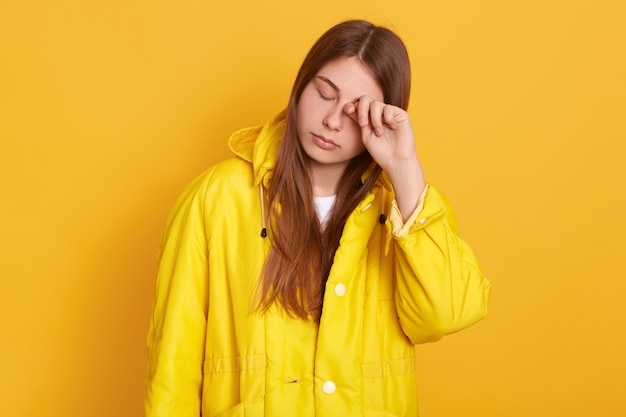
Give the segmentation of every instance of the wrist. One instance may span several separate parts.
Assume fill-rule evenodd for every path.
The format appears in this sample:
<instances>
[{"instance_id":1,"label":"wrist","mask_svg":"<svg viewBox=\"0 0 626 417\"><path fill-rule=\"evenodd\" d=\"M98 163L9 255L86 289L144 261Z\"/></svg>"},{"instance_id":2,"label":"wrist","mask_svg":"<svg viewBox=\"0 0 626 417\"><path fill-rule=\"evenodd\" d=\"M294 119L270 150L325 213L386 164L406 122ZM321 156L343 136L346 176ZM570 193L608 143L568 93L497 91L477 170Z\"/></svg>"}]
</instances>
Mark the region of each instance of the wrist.
<instances>
[{"instance_id":1,"label":"wrist","mask_svg":"<svg viewBox=\"0 0 626 417\"><path fill-rule=\"evenodd\" d=\"M386 172L392 184L398 207L402 215L403 221L406 221L416 208L418 203L419 197L426 186L426 184L422 168L416 157L413 160L399 161L395 163L393 169Z\"/></svg>"}]
</instances>

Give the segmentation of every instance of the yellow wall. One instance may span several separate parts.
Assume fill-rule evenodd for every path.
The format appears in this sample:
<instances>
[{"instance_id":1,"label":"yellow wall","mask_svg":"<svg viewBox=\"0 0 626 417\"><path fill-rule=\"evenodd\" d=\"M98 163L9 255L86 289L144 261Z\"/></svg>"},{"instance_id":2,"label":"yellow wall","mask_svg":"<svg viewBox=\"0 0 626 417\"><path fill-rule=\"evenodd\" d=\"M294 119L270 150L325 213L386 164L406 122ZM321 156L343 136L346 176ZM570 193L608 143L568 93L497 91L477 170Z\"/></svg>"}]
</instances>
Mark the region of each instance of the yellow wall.
<instances>
[{"instance_id":1,"label":"yellow wall","mask_svg":"<svg viewBox=\"0 0 626 417\"><path fill-rule=\"evenodd\" d=\"M429 180L444 190L455 207L463 236L472 244L494 286L489 318L474 327L432 345L418 346L421 412L423 417L472 416L489 417L626 416L626 282L624 273L626 116L626 5L622 0L430 1L321 0L310 2L278 0L233 2L120 0L88 1L5 0L0 5L0 410L2 416L136 416L142 413L145 344L158 248L166 216L184 184L214 162L227 157L226 138L234 129L263 122L282 107L304 52L324 29L348 17L364 17L395 28L407 43L413 61L414 87L410 109L418 137L418 148Z\"/></svg>"}]
</instances>

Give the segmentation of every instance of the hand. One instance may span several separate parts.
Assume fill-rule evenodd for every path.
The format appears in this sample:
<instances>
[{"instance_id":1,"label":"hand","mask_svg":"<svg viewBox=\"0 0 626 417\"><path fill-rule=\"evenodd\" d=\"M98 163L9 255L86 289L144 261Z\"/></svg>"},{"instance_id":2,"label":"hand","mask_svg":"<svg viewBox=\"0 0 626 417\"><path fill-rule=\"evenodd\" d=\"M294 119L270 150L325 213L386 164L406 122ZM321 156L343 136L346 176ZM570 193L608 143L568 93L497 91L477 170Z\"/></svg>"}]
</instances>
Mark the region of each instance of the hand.
<instances>
[{"instance_id":1,"label":"hand","mask_svg":"<svg viewBox=\"0 0 626 417\"><path fill-rule=\"evenodd\" d=\"M363 143L374 160L389 174L398 163L403 163L407 161L417 161L414 137L410 120L407 112L398 107L375 100L368 96L362 96L358 101L346 104L343 111L354 121L358 124L361 129Z\"/></svg>"},{"instance_id":2,"label":"hand","mask_svg":"<svg viewBox=\"0 0 626 417\"><path fill-rule=\"evenodd\" d=\"M361 129L363 143L375 162L386 172L392 183L396 200L405 222L415 209L419 196L426 185L423 172L416 153L414 136L410 119L406 111L398 107L375 100L368 96L362 96L358 101L345 104L343 109L345 114L358 124Z\"/></svg>"}]
</instances>

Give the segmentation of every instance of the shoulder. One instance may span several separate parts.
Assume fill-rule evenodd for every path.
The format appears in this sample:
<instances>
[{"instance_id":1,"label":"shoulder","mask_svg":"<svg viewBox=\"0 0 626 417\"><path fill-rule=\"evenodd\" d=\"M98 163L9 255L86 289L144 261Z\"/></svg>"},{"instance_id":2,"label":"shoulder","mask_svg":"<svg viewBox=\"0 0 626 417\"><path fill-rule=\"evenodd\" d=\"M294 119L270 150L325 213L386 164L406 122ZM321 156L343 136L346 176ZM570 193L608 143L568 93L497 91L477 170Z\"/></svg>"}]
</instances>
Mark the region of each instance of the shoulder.
<instances>
[{"instance_id":1,"label":"shoulder","mask_svg":"<svg viewBox=\"0 0 626 417\"><path fill-rule=\"evenodd\" d=\"M207 193L218 192L223 192L231 190L240 189L244 187L252 187L254 182L254 174L252 166L250 163L240 158L231 158L216 164L201 174L196 180L198 182L197 187Z\"/></svg>"},{"instance_id":2,"label":"shoulder","mask_svg":"<svg viewBox=\"0 0 626 417\"><path fill-rule=\"evenodd\" d=\"M233 189L239 188L246 183L252 186L253 182L253 171L250 163L238 158L231 158L220 162L210 167L190 181L186 184L177 199L176 206L182 205L194 201L202 205L209 196L219 194L224 197L224 192Z\"/></svg>"},{"instance_id":3,"label":"shoulder","mask_svg":"<svg viewBox=\"0 0 626 417\"><path fill-rule=\"evenodd\" d=\"M239 182L249 180L251 183L253 176L253 171L250 163L239 158L234 157L220 162L210 167L189 182L186 188L191 190L200 191L205 190L227 183Z\"/></svg>"}]
</instances>

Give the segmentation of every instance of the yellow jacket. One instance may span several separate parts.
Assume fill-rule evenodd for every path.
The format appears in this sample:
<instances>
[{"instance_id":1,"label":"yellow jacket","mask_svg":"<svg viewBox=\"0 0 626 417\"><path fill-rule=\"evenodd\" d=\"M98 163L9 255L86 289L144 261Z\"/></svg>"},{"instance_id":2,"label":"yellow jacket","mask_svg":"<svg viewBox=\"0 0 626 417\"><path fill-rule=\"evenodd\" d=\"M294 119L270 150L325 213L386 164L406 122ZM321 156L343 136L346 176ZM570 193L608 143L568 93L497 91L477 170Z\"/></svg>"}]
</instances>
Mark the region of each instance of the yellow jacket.
<instances>
[{"instance_id":1,"label":"yellow jacket","mask_svg":"<svg viewBox=\"0 0 626 417\"><path fill-rule=\"evenodd\" d=\"M392 200L392 189L384 175L347 220L326 286L320 325L289 317L276 306L264 314L252 312L255 286L270 244L269 239L260 237L263 214L259 191L268 186L284 124L282 115L260 128L243 129L232 136L229 145L237 157L217 164L193 181L179 198L168 221L159 266L153 312L148 339L149 353L145 417L239 417L274 416L323 417L364 416L371 417L418 416L414 344L433 341L471 325L485 316L490 289L470 248L458 236L454 217L444 197L430 185L421 206L404 227ZM380 208L390 213L385 225L379 223Z\"/></svg>"}]
</instances>

